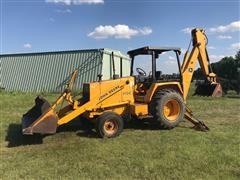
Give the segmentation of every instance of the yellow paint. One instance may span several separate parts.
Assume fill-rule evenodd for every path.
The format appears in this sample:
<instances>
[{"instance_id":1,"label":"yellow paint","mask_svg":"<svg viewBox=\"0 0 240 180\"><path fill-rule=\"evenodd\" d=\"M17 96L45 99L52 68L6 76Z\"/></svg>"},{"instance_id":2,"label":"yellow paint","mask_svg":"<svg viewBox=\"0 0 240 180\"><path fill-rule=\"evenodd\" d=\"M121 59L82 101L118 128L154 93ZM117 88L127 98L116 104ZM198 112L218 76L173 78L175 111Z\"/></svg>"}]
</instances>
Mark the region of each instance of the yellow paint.
<instances>
[{"instance_id":1,"label":"yellow paint","mask_svg":"<svg viewBox=\"0 0 240 180\"><path fill-rule=\"evenodd\" d=\"M184 100L186 100L189 90L194 70L195 70L196 64L198 60L199 63L203 73L211 83L216 83L216 74L212 73L209 68L210 62L207 60L209 59L206 48L207 38L203 29L195 29L193 34L192 35L194 45L192 49L190 54L188 54L188 50L184 56L184 60L181 68L182 76L183 92L183 96Z\"/></svg>"},{"instance_id":2,"label":"yellow paint","mask_svg":"<svg viewBox=\"0 0 240 180\"><path fill-rule=\"evenodd\" d=\"M84 114L85 117L89 119L93 118L97 116L99 116L104 112L111 111L116 113L120 115L124 115L128 109L128 105L126 103L118 106L114 106L107 108L100 109L96 109L93 111L88 111L85 113Z\"/></svg>"},{"instance_id":3,"label":"yellow paint","mask_svg":"<svg viewBox=\"0 0 240 180\"><path fill-rule=\"evenodd\" d=\"M178 82L160 82L152 83L149 89L144 89L143 83L135 84L134 77L125 77L117 79L94 82L84 84L84 86L89 87L88 91L90 96L88 101L84 104L80 104L80 101L74 100L71 94L71 90L73 86L76 77L77 71L74 71L66 89L52 105L49 110L33 123L30 127L35 126L45 119L46 116L53 115L58 115L58 125L62 125L70 121L79 116L84 114L84 116L90 119L98 116L107 111L112 111L120 115L124 115L128 112L135 116L140 116L149 115L149 110L148 106L152 99L156 91L163 89L174 89L182 95L185 101L187 96L195 67L198 59L203 71L203 72L212 83L216 83L216 75L209 71L209 66L208 57L206 49L206 37L203 29L196 29L193 35L193 40L195 45L189 55L187 51L181 68L182 78L182 83ZM164 105L163 113L165 117L171 121L174 121L178 116L180 112L180 106L176 100L171 100ZM111 121L107 122L105 129L111 133L114 129L114 125ZM60 112L55 112L56 107L64 100L69 104L58 111ZM189 119L190 115L186 117Z\"/></svg>"},{"instance_id":4,"label":"yellow paint","mask_svg":"<svg viewBox=\"0 0 240 180\"><path fill-rule=\"evenodd\" d=\"M180 93L181 94L183 94L182 87L181 89L181 84L178 82L161 82L159 83L154 83L150 86L149 90L147 90L146 96L144 98L144 102L146 103L150 103L153 96L156 91L163 89L170 89L168 88L174 89Z\"/></svg>"},{"instance_id":5,"label":"yellow paint","mask_svg":"<svg viewBox=\"0 0 240 180\"><path fill-rule=\"evenodd\" d=\"M121 114L125 111L128 104L133 104L134 102L134 98L133 94L134 88L134 77L124 77L126 78L121 78L113 80L108 80L97 82L89 83L90 98L88 102L82 105L78 106L75 110L71 112L59 119L58 124L59 125L61 125L67 123L78 116L86 112L89 112L89 117L92 117L94 115L99 115L103 113L104 109L109 111L110 110L115 112L119 114Z\"/></svg>"},{"instance_id":6,"label":"yellow paint","mask_svg":"<svg viewBox=\"0 0 240 180\"><path fill-rule=\"evenodd\" d=\"M163 114L166 118L167 119L170 121L176 121L180 113L180 104L175 99L171 99L173 100L170 100L164 104L163 109Z\"/></svg>"},{"instance_id":7,"label":"yellow paint","mask_svg":"<svg viewBox=\"0 0 240 180\"><path fill-rule=\"evenodd\" d=\"M130 107L130 111L132 115L137 116L141 116L148 115L149 111L148 113L148 104L136 103L135 104L131 104Z\"/></svg>"}]
</instances>

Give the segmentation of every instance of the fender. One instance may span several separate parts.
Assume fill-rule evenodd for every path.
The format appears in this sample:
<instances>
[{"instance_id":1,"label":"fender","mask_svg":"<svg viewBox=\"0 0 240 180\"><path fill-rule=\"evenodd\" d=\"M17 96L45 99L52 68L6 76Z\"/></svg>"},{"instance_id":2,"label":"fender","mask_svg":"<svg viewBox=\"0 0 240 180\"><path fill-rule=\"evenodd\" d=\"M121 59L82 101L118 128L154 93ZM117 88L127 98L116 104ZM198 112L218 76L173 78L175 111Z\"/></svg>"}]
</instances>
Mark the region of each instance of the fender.
<instances>
[{"instance_id":1,"label":"fender","mask_svg":"<svg viewBox=\"0 0 240 180\"><path fill-rule=\"evenodd\" d=\"M153 83L147 91L145 98L144 96L144 101L145 103L149 103L151 100L156 91L163 89L169 89L167 88L173 89L177 91L182 95L183 95L183 92L180 82L162 82L160 83ZM184 100L185 102L185 99Z\"/></svg>"}]
</instances>

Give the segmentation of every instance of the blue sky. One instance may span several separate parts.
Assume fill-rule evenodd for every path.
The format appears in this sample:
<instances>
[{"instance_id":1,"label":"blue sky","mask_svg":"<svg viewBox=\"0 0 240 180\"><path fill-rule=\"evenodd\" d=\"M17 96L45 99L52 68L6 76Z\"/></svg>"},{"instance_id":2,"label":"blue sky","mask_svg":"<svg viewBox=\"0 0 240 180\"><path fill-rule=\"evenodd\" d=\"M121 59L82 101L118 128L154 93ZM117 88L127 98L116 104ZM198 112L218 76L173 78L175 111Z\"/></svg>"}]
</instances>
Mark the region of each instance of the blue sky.
<instances>
[{"instance_id":1,"label":"blue sky","mask_svg":"<svg viewBox=\"0 0 240 180\"><path fill-rule=\"evenodd\" d=\"M29 52L50 51L97 48L110 48L119 50L125 53L131 49L147 45L160 46L176 46L186 50L190 39L189 28L196 27L200 27L205 28L209 39L208 50L212 61L216 61L225 56L235 55L236 51L240 48L240 12L239 8L240 4L239 0L204 0L198 1L184 0L163 0L95 0L12 0L1 0L1 54L10 53ZM169 55L164 58L171 61L172 57Z\"/></svg>"}]
</instances>

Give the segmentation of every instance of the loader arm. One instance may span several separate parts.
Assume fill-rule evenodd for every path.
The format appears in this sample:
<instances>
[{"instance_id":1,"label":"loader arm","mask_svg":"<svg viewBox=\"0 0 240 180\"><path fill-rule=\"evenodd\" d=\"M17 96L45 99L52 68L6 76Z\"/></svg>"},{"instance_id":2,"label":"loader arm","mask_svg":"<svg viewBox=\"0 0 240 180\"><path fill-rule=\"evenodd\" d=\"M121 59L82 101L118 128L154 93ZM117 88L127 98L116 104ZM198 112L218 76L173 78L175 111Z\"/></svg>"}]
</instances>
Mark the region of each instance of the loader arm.
<instances>
[{"instance_id":1,"label":"loader arm","mask_svg":"<svg viewBox=\"0 0 240 180\"><path fill-rule=\"evenodd\" d=\"M213 73L211 67L206 47L207 42L207 38L203 29L193 29L191 33L192 33L192 41L193 47L190 53L186 52L181 68L182 78L183 93L184 99L185 101L188 94L194 71L196 66L197 61L199 62L201 69L203 73L211 84L213 83L217 83L216 80L216 74Z\"/></svg>"},{"instance_id":2,"label":"loader arm","mask_svg":"<svg viewBox=\"0 0 240 180\"><path fill-rule=\"evenodd\" d=\"M110 97L111 96L123 89L126 84L125 82L121 82L114 90L115 91L111 90L114 88L112 87L110 87L110 88L106 90L106 93L104 92L101 94L107 94L105 95L107 96L98 97L98 96L94 98L90 101L89 101L82 105L78 106L71 112L64 116L58 120L58 125L62 125L67 123L74 119L75 118L83 114L84 112L93 110L99 104ZM129 103L126 100L125 104ZM110 106L112 106L111 104Z\"/></svg>"}]
</instances>

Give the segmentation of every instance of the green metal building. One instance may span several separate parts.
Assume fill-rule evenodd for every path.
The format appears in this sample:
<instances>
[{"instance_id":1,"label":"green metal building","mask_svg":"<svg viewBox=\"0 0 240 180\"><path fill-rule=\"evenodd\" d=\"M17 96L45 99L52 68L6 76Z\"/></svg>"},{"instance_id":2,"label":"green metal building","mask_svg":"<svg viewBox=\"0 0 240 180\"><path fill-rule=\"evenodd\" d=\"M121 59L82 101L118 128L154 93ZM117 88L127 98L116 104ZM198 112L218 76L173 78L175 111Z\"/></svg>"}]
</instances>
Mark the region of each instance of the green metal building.
<instances>
[{"instance_id":1,"label":"green metal building","mask_svg":"<svg viewBox=\"0 0 240 180\"><path fill-rule=\"evenodd\" d=\"M67 81L70 77L71 73L74 69L79 69L75 88L81 89L83 83L86 82L98 81L98 75L102 75L102 80L111 79L113 76L113 67L115 67L115 73L122 77L130 75L130 58L119 51L103 48L105 49L76 50L72 51L44 52L38 53L10 54L0 55L0 87L8 91L43 92L41 91L50 92L58 92L63 90Z\"/></svg>"}]
</instances>

